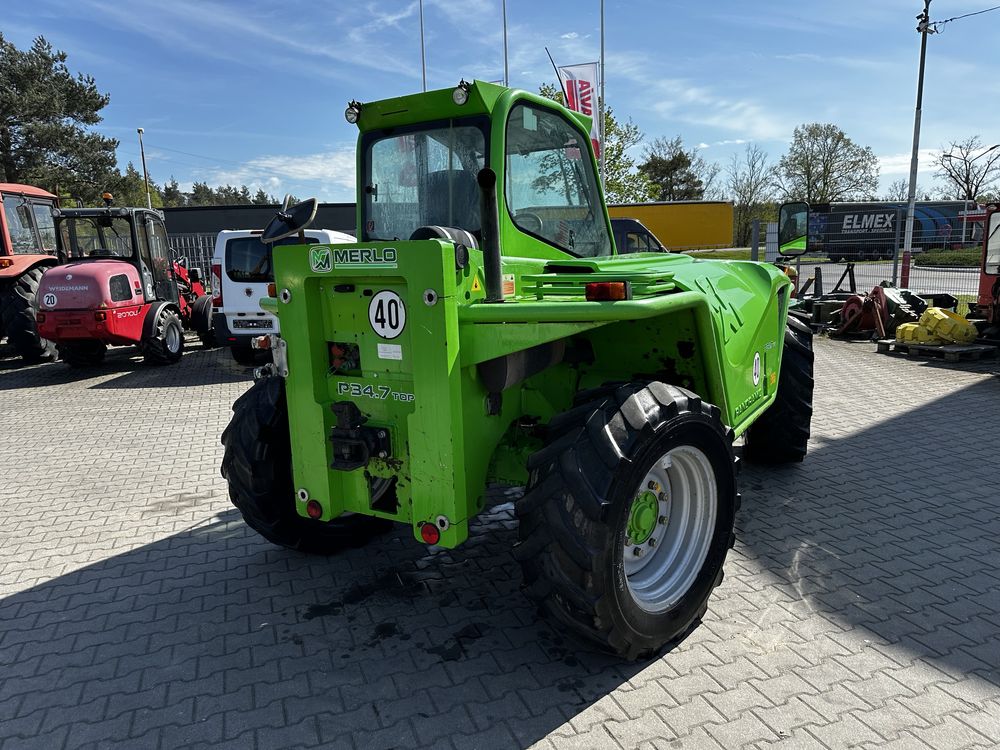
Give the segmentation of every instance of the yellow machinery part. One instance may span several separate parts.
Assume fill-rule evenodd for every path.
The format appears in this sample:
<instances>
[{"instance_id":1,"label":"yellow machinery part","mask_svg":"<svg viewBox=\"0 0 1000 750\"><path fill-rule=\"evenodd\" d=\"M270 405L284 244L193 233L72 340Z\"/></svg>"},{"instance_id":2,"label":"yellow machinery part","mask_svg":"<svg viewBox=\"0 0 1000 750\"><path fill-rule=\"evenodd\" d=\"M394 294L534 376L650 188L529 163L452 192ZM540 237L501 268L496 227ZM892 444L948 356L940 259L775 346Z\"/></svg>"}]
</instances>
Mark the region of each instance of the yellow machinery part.
<instances>
[{"instance_id":1,"label":"yellow machinery part","mask_svg":"<svg viewBox=\"0 0 1000 750\"><path fill-rule=\"evenodd\" d=\"M934 336L947 342L964 344L973 342L977 337L978 333L974 325L964 318L948 310L937 307L928 307L921 316L919 324L925 327Z\"/></svg>"}]
</instances>

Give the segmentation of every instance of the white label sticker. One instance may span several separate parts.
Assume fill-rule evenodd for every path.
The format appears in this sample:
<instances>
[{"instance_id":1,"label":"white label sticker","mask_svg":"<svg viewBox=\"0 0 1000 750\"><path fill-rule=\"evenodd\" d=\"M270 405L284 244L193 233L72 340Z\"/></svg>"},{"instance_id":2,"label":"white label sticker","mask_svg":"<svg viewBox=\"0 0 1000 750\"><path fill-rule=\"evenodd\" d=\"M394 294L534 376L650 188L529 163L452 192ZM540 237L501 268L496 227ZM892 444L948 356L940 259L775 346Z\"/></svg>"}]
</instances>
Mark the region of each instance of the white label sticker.
<instances>
[{"instance_id":1,"label":"white label sticker","mask_svg":"<svg viewBox=\"0 0 1000 750\"><path fill-rule=\"evenodd\" d=\"M49 307L55 307L57 303L57 296L52 293L46 293L43 297L42 302L44 306Z\"/></svg>"},{"instance_id":2,"label":"white label sticker","mask_svg":"<svg viewBox=\"0 0 1000 750\"><path fill-rule=\"evenodd\" d=\"M401 345L395 344L385 344L379 343L377 346L377 354L380 359L393 360L402 360L402 349Z\"/></svg>"},{"instance_id":3,"label":"white label sticker","mask_svg":"<svg viewBox=\"0 0 1000 750\"><path fill-rule=\"evenodd\" d=\"M755 386L759 385L761 376L761 356L759 352L757 352L754 357L752 374L753 384Z\"/></svg>"},{"instance_id":4,"label":"white label sticker","mask_svg":"<svg viewBox=\"0 0 1000 750\"><path fill-rule=\"evenodd\" d=\"M369 305L368 315L371 327L380 337L387 339L393 339L399 336L405 327L406 311L402 299L393 291L383 290L374 295Z\"/></svg>"}]
</instances>

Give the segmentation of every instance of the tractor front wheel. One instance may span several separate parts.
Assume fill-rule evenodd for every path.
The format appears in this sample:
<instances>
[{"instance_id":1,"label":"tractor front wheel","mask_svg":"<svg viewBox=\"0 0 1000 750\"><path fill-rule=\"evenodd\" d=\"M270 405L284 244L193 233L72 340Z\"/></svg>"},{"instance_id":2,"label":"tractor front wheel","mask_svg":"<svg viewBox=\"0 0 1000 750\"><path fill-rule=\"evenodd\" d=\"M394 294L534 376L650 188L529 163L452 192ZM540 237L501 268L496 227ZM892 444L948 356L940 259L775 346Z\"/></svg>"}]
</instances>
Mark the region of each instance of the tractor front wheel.
<instances>
[{"instance_id":1,"label":"tractor front wheel","mask_svg":"<svg viewBox=\"0 0 1000 750\"><path fill-rule=\"evenodd\" d=\"M764 464L800 463L806 455L810 436L814 383L814 354L812 346L812 331L805 313L790 311L788 315L777 394L774 402L750 427L745 434L744 456L749 460Z\"/></svg>"},{"instance_id":2,"label":"tractor front wheel","mask_svg":"<svg viewBox=\"0 0 1000 750\"><path fill-rule=\"evenodd\" d=\"M180 360L183 354L184 340L183 326L180 317L173 311L168 308L163 308L159 312L153 326L152 334L141 341L139 346L144 358L147 363L158 365L171 364Z\"/></svg>"},{"instance_id":3,"label":"tractor front wheel","mask_svg":"<svg viewBox=\"0 0 1000 750\"><path fill-rule=\"evenodd\" d=\"M54 360L56 353L54 344L38 335L35 316L37 311L37 288L46 268L40 267L29 270L0 291L0 319L3 323L9 343L23 360L28 363Z\"/></svg>"},{"instance_id":4,"label":"tractor front wheel","mask_svg":"<svg viewBox=\"0 0 1000 750\"><path fill-rule=\"evenodd\" d=\"M228 482L230 499L249 526L270 542L290 549L313 554L332 554L349 547L361 547L378 534L388 531L392 526L392 521L360 515L345 515L327 522L312 520L298 515L291 466L291 448L284 380L277 377L267 377L256 381L252 387L234 403L232 418L221 439L225 448L221 471Z\"/></svg>"},{"instance_id":5,"label":"tractor front wheel","mask_svg":"<svg viewBox=\"0 0 1000 750\"><path fill-rule=\"evenodd\" d=\"M103 362L106 352L106 346L103 342L96 340L81 340L59 344L57 348L59 356L65 364L71 367L78 368L96 367Z\"/></svg>"},{"instance_id":6,"label":"tractor front wheel","mask_svg":"<svg viewBox=\"0 0 1000 750\"><path fill-rule=\"evenodd\" d=\"M683 389L655 382L617 387L551 421L549 444L529 459L530 481L524 497L516 504L520 541L514 553L521 563L527 594L553 620L604 648L629 659L644 658L681 639L700 621L712 590L722 581L724 560L733 542L734 517L739 504L731 431L722 423L720 410Z\"/></svg>"}]
</instances>

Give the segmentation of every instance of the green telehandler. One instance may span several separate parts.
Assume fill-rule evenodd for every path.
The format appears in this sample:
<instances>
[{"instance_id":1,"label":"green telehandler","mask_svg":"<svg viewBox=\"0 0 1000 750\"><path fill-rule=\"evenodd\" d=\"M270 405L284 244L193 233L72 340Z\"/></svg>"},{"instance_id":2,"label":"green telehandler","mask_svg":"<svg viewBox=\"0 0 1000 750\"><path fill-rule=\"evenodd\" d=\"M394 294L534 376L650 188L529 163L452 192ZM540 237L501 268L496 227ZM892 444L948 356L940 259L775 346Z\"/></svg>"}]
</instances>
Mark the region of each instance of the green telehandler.
<instances>
[{"instance_id":1,"label":"green telehandler","mask_svg":"<svg viewBox=\"0 0 1000 750\"><path fill-rule=\"evenodd\" d=\"M321 555L367 543L395 522L409 524L417 542L451 548L462 544L491 484L526 487L515 508L520 530L513 554L522 567L525 593L562 627L628 659L648 657L696 627L722 574L739 504L734 438L744 437L743 456L772 463L803 460L809 436L813 390L811 330L789 310L790 282L775 266L750 262L695 260L685 255L616 253L589 135L589 119L534 94L481 82L461 83L455 88L349 106L345 117L360 128L357 164L357 239L353 244L274 247L275 286L260 304L280 318L281 336L260 337L274 360L234 406L221 467L233 502L249 525L272 543ZM293 235L308 221L312 208L306 204L280 213L264 239ZM783 220L804 206L782 206Z\"/></svg>"}]
</instances>

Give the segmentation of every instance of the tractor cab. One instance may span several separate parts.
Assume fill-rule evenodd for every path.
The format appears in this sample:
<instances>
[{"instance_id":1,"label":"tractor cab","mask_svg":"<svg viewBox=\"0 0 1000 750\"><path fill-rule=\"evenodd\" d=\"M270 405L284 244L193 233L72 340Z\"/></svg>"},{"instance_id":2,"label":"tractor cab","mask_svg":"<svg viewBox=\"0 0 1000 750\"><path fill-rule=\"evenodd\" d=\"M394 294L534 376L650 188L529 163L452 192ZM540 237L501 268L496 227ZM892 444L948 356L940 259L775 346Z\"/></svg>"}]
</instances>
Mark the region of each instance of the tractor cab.
<instances>
[{"instance_id":1,"label":"tractor cab","mask_svg":"<svg viewBox=\"0 0 1000 750\"><path fill-rule=\"evenodd\" d=\"M111 268L112 263L131 266L134 271L134 279L141 281L136 296L140 293L146 302L161 300L178 301L175 264L171 256L162 213L151 209L111 206L110 194L105 194L106 207L100 208L59 209L52 211L68 264L102 261L103 268ZM125 272L132 278L133 273Z\"/></svg>"}]
</instances>

